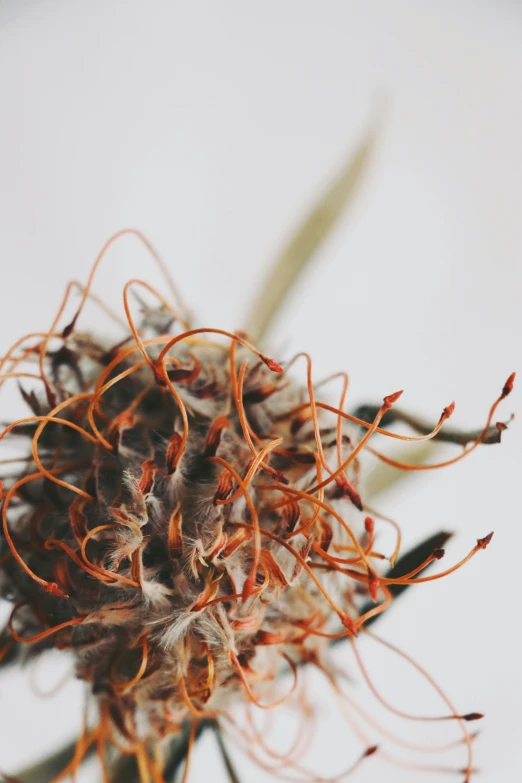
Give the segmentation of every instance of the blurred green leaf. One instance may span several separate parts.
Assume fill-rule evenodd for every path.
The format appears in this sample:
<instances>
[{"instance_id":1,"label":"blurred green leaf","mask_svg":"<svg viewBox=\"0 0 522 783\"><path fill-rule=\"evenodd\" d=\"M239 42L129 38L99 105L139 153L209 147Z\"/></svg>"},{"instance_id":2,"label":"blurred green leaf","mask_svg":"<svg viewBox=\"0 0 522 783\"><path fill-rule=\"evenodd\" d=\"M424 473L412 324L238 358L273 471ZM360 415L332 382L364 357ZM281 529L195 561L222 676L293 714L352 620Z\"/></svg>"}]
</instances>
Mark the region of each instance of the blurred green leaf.
<instances>
[{"instance_id":1,"label":"blurred green leaf","mask_svg":"<svg viewBox=\"0 0 522 783\"><path fill-rule=\"evenodd\" d=\"M339 175L326 191L321 199L307 216L272 267L264 284L251 309L247 331L258 340L262 339L288 294L315 254L348 207L352 204L359 190L374 151L377 135L375 122L357 148L351 155Z\"/></svg>"}]
</instances>

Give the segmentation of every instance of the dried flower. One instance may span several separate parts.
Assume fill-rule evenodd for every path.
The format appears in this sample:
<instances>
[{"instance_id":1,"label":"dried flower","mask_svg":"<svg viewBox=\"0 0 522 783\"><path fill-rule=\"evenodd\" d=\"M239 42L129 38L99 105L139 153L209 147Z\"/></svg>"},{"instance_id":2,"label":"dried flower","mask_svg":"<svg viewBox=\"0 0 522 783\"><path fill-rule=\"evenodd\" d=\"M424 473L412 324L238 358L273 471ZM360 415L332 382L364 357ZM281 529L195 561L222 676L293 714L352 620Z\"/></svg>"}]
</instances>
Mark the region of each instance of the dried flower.
<instances>
[{"instance_id":1,"label":"dried flower","mask_svg":"<svg viewBox=\"0 0 522 783\"><path fill-rule=\"evenodd\" d=\"M405 586L437 579L455 571L489 543L492 534L480 539L462 561L437 574L423 575L425 568L445 555L439 544L404 572L383 575L381 564L386 558L394 565L399 553L400 533L395 551L387 556L376 549L375 531L384 520L368 510L359 488L360 456L366 449L386 463L405 470L431 469L459 461L491 435L496 408L512 389L512 375L471 446L452 459L438 465L403 464L368 445L375 432L407 442L436 437L455 407L445 407L435 428L416 437L393 433L379 426L402 392L387 395L370 423L343 411L348 377L344 376L339 407L320 400L312 375L312 361L305 353L282 365L259 351L244 333L189 327L182 313L144 282L130 281L123 292L130 333L116 345L78 328L78 318L91 288L92 274L73 320L59 332L58 321L71 292L71 286L49 333L20 339L1 361L1 380L33 378L42 390L21 391L33 414L6 426L0 437L29 439L31 452L21 470L3 478L0 578L3 594L15 603L3 649L7 655L13 644L29 644L32 656L51 647L72 651L78 677L88 682L99 709L98 722L87 725L66 771L75 771L90 748L96 746L107 778L107 745L135 758L142 781L163 781L162 741L191 724L189 751L201 719L212 718L233 728L236 737L261 764L266 747L254 724L239 726L227 709L238 701L267 710L292 697L301 663L319 666L339 696L343 692L327 656L331 640L349 639L362 675L382 702L363 660L357 638ZM156 296L161 306L147 309L138 330L131 315L127 294L138 285ZM480 717L478 713L460 715L443 695L449 708L445 718L460 722L468 749L464 772L467 781L472 772L471 740L464 723ZM279 674L290 671L293 681L288 691L269 700ZM294 755L284 760L291 779L307 780L306 772ZM306 384L295 382L292 364L302 359L306 367ZM378 750L370 741L351 769ZM23 369L37 361L37 372Z\"/></svg>"}]
</instances>

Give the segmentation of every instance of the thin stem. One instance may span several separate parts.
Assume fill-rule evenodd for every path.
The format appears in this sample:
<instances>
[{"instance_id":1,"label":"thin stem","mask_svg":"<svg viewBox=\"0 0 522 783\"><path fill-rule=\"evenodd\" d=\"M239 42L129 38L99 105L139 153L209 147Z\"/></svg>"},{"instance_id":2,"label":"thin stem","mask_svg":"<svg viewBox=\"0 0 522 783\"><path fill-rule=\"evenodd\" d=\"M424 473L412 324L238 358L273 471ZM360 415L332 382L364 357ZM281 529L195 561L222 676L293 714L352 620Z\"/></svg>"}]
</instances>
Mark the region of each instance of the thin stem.
<instances>
[{"instance_id":1,"label":"thin stem","mask_svg":"<svg viewBox=\"0 0 522 783\"><path fill-rule=\"evenodd\" d=\"M227 772L229 777L230 783L240 783L239 777L235 769L225 744L220 726L217 723L212 726L221 755Z\"/></svg>"}]
</instances>

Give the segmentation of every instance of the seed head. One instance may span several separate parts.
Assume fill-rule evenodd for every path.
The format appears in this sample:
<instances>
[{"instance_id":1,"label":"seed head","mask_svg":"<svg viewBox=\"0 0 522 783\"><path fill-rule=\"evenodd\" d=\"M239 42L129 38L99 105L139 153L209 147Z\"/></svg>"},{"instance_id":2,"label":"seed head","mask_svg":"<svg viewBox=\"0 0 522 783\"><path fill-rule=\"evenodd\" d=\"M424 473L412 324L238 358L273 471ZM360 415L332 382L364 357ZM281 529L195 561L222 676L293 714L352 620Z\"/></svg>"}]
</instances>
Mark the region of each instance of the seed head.
<instances>
[{"instance_id":1,"label":"seed head","mask_svg":"<svg viewBox=\"0 0 522 783\"><path fill-rule=\"evenodd\" d=\"M284 702L295 690L299 665L310 662L327 672L328 646L332 640L347 637L353 642L369 621L389 607L393 589L439 577L418 575L445 552L440 548L402 574L385 577L377 566L386 556L373 548L380 515L367 516L364 495L359 485L361 456L381 419L403 392L387 395L374 422L365 424L362 436L347 413L316 398L308 359L308 383L301 383L253 345L242 333L231 334L218 329L189 329L179 314L166 306L149 310L137 330L125 299L130 333L114 344L94 333L78 331L78 319L86 294L78 311L61 333L56 326L35 346L25 349L20 340L1 362L4 377L22 377L25 363L37 356L39 390L21 391L33 414L6 427L0 435L30 444L21 471L16 461L0 483L3 526L0 553L0 586L15 606L8 625L13 639L37 652L53 647L72 652L78 677L88 682L101 710L98 736L143 759L149 748L190 720L224 716L232 703L248 703L264 709ZM294 684L284 697L266 701L279 673L292 672ZM491 535L479 540L467 559L489 543ZM432 436L453 411L453 404L445 409ZM61 347L50 350L50 337L61 334ZM405 469L412 468L374 451L378 457ZM361 759L377 752L370 744ZM339 689L333 672L327 678Z\"/></svg>"}]
</instances>

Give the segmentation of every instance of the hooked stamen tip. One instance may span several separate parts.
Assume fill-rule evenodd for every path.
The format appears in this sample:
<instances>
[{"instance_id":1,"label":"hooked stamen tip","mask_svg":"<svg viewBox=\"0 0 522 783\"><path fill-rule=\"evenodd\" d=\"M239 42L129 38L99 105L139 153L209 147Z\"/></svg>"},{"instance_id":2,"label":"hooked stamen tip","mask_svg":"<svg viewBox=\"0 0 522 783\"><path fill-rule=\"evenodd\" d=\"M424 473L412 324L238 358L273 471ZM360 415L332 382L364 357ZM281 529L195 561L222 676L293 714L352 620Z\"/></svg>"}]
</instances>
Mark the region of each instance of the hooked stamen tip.
<instances>
[{"instance_id":1,"label":"hooked stamen tip","mask_svg":"<svg viewBox=\"0 0 522 783\"><path fill-rule=\"evenodd\" d=\"M58 597L68 599L69 595L62 590L58 585L58 584L54 582L50 582L45 585L46 591Z\"/></svg>"},{"instance_id":2,"label":"hooked stamen tip","mask_svg":"<svg viewBox=\"0 0 522 783\"><path fill-rule=\"evenodd\" d=\"M484 718L484 714L477 712L472 712L467 714L460 716L462 720L464 720L468 722L478 720Z\"/></svg>"},{"instance_id":3,"label":"hooked stamen tip","mask_svg":"<svg viewBox=\"0 0 522 783\"><path fill-rule=\"evenodd\" d=\"M383 407L387 410L398 400L403 393L403 389L385 397L383 399L384 404Z\"/></svg>"},{"instance_id":4,"label":"hooked stamen tip","mask_svg":"<svg viewBox=\"0 0 522 783\"><path fill-rule=\"evenodd\" d=\"M263 355L259 355L261 359L270 370L277 373L284 373L284 369L274 360L270 358Z\"/></svg>"},{"instance_id":5,"label":"hooked stamen tip","mask_svg":"<svg viewBox=\"0 0 522 783\"><path fill-rule=\"evenodd\" d=\"M486 548L490 542L494 534L494 531L490 532L487 536L483 538L477 539L477 546L482 549Z\"/></svg>"},{"instance_id":6,"label":"hooked stamen tip","mask_svg":"<svg viewBox=\"0 0 522 783\"><path fill-rule=\"evenodd\" d=\"M70 335L73 331L75 327L76 317L62 330L61 336L64 340L65 339L70 336Z\"/></svg>"},{"instance_id":7,"label":"hooked stamen tip","mask_svg":"<svg viewBox=\"0 0 522 783\"><path fill-rule=\"evenodd\" d=\"M455 402L453 401L452 403L445 408L444 409L441 416L441 419L444 420L448 419L453 413L455 409Z\"/></svg>"},{"instance_id":8,"label":"hooked stamen tip","mask_svg":"<svg viewBox=\"0 0 522 783\"><path fill-rule=\"evenodd\" d=\"M516 377L516 373L514 371L509 377L506 382L503 388L501 395L501 399L503 399L509 395L513 389L514 383Z\"/></svg>"},{"instance_id":9,"label":"hooked stamen tip","mask_svg":"<svg viewBox=\"0 0 522 783\"><path fill-rule=\"evenodd\" d=\"M357 637L358 633L356 624L347 614L339 615L342 623L345 628L350 632L350 634Z\"/></svg>"}]
</instances>

